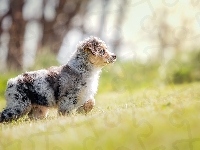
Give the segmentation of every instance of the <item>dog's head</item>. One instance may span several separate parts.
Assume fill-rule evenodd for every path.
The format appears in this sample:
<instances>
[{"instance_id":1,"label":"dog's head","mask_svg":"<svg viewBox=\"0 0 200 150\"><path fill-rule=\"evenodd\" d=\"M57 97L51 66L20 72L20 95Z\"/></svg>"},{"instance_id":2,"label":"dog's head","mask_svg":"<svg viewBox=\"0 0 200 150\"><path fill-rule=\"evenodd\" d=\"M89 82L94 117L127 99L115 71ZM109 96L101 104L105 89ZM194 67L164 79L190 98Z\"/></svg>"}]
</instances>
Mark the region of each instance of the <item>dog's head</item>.
<instances>
[{"instance_id":1,"label":"dog's head","mask_svg":"<svg viewBox=\"0 0 200 150\"><path fill-rule=\"evenodd\" d=\"M88 53L88 58L90 62L96 66L102 67L108 64L112 63L116 61L116 55L108 51L107 47L104 41L103 41L96 37L90 37L88 38L82 42L80 44L81 49L85 52Z\"/></svg>"}]
</instances>

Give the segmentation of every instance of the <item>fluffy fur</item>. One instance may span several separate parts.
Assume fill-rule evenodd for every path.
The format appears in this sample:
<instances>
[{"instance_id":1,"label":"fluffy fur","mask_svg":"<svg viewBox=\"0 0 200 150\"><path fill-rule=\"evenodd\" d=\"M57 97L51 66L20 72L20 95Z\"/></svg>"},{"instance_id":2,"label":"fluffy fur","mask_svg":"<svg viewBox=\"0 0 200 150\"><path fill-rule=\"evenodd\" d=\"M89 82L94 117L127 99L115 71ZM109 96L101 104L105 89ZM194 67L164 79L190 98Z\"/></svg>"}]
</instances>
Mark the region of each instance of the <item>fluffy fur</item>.
<instances>
[{"instance_id":1,"label":"fluffy fur","mask_svg":"<svg viewBox=\"0 0 200 150\"><path fill-rule=\"evenodd\" d=\"M2 112L0 118L0 122L6 122L11 120L15 120L24 115L27 114L32 118L43 118L47 116L48 110L51 107L57 108L60 115L65 115L70 113L73 109L77 109L78 112L83 112L87 113L92 109L95 104L94 96L97 92L98 82L99 77L102 67L107 64L112 63L116 60L116 56L108 51L106 45L103 41L95 37L91 37L86 39L78 44L76 52L72 56L68 63L65 65L56 67L52 67L46 70L41 70L29 72L24 73L13 78L8 81L5 95L7 104L6 103L6 108Z\"/></svg>"}]
</instances>

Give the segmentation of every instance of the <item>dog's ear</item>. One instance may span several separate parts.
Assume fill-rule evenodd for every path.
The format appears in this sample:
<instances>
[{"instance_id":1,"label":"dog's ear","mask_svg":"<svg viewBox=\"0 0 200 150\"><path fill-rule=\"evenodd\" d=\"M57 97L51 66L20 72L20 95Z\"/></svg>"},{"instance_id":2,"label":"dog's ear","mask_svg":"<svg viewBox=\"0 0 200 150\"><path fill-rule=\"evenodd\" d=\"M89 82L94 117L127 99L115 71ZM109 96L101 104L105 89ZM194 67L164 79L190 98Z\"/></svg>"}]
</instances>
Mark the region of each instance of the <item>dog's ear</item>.
<instances>
[{"instance_id":1,"label":"dog's ear","mask_svg":"<svg viewBox=\"0 0 200 150\"><path fill-rule=\"evenodd\" d=\"M85 48L89 50L93 55L97 55L98 54L97 47L98 43L94 41L90 41L92 42L88 42L85 46Z\"/></svg>"}]
</instances>

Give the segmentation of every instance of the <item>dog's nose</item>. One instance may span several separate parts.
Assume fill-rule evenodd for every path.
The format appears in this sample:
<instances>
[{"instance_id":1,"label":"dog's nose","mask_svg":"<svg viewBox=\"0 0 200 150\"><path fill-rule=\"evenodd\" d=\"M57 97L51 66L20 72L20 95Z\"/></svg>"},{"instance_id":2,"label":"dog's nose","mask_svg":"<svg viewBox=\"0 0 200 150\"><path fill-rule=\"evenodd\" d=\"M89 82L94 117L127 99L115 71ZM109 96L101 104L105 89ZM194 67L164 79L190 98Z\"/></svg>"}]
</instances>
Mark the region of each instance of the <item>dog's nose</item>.
<instances>
[{"instance_id":1,"label":"dog's nose","mask_svg":"<svg viewBox=\"0 0 200 150\"><path fill-rule=\"evenodd\" d=\"M115 59L117 58L116 55L112 55L112 58Z\"/></svg>"}]
</instances>

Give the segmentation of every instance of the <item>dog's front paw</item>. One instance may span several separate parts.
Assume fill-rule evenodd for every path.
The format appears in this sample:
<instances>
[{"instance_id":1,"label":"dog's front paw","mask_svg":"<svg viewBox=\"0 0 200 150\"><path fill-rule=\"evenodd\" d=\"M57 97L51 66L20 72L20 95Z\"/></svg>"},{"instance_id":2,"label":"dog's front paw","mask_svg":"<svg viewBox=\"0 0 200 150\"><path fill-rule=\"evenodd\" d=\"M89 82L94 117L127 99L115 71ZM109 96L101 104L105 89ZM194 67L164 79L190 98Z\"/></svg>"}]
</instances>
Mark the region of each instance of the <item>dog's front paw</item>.
<instances>
[{"instance_id":1,"label":"dog's front paw","mask_svg":"<svg viewBox=\"0 0 200 150\"><path fill-rule=\"evenodd\" d=\"M83 105L78 108L77 111L79 113L86 113L86 114L92 110L94 106L95 105L94 100L90 99L91 100L86 101Z\"/></svg>"}]
</instances>

